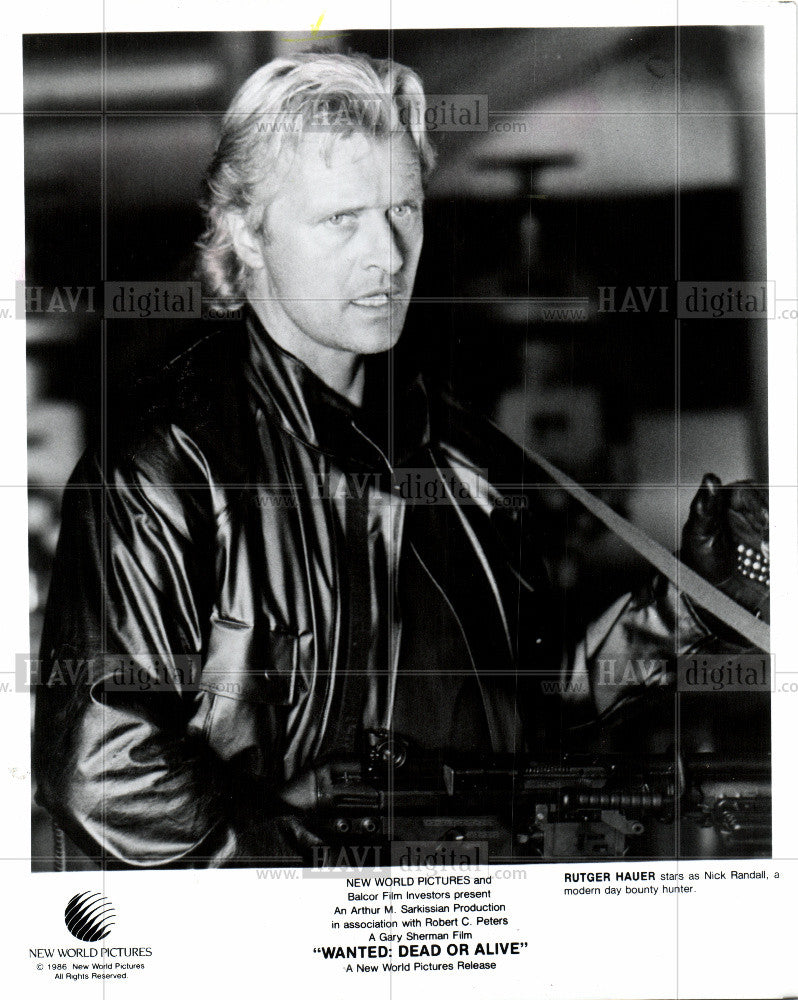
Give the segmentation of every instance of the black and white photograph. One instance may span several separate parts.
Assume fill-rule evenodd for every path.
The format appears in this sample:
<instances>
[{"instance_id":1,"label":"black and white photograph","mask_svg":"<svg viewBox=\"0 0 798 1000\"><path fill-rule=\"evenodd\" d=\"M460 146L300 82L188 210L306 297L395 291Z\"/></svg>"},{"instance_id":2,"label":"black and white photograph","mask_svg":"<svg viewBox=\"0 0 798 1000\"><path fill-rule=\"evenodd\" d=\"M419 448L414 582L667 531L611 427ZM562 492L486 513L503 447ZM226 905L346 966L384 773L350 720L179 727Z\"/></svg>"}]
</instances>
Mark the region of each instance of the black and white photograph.
<instances>
[{"instance_id":1,"label":"black and white photograph","mask_svg":"<svg viewBox=\"0 0 798 1000\"><path fill-rule=\"evenodd\" d=\"M6 662L28 799L13 821L27 859L14 855L14 878L48 903L68 947L45 956L54 934L27 934L32 996L52 996L74 977L108 990L127 977L152 990L182 981L200 997L244 984L255 950L233 974L220 954L187 977L168 961L167 913L130 931L130 913L161 898L188 938L206 896L217 914L238 906L247 943L269 930L268 960L296 971L295 990L352 996L639 997L788 995L787 968L707 970L690 935L709 923L730 966L732 914L783 905L796 883L785 743L797 717L786 603L795 568L795 318L795 94L777 91L773 36L796 21L753 4L750 18L672 16L590 25L590 11L535 26L531 10L490 28L382 17L383 28L330 9L219 27L214 19L132 27L111 14L94 30L23 30L18 37L24 249L6 301L25 371L23 486L6 490L27 522L28 617ZM598 974L545 942L564 931L592 938L584 953ZM767 920L753 931L775 952L781 939ZM18 608L24 588L7 572Z\"/></svg>"},{"instance_id":2,"label":"black and white photograph","mask_svg":"<svg viewBox=\"0 0 798 1000\"><path fill-rule=\"evenodd\" d=\"M30 373L39 394L31 407L31 559L36 631L34 761L43 854L66 866L73 845L101 865L194 866L337 860L350 847L371 846L376 860L397 841L487 842L490 860L770 855L768 639L739 633L736 617L768 623L768 524L763 132L744 115L762 108L762 30L706 27L684 29L357 33L307 46L272 35L30 36L26 44ZM537 451L734 601L720 617L689 596L676 558L663 574L535 459ZM580 83L596 106L623 95L625 104L728 108L726 118L696 113L675 137L673 116L625 112L587 125L573 88ZM526 110L538 101L569 106L571 114Z\"/></svg>"}]
</instances>

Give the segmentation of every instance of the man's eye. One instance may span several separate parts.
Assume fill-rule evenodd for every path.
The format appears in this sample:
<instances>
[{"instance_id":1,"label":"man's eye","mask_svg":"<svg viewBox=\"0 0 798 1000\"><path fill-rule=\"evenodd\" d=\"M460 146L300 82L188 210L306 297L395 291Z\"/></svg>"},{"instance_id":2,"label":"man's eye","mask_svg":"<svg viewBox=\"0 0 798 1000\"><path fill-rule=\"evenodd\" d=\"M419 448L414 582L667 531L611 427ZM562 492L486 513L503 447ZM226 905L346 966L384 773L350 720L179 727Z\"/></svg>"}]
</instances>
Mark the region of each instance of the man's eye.
<instances>
[{"instance_id":1,"label":"man's eye","mask_svg":"<svg viewBox=\"0 0 798 1000\"><path fill-rule=\"evenodd\" d=\"M394 217L403 218L407 218L414 214L417 210L417 205L410 203L405 203L392 206L391 211Z\"/></svg>"},{"instance_id":2,"label":"man's eye","mask_svg":"<svg viewBox=\"0 0 798 1000\"><path fill-rule=\"evenodd\" d=\"M328 224L334 227L339 227L351 221L353 217L352 213L339 213L331 216L326 220Z\"/></svg>"}]
</instances>

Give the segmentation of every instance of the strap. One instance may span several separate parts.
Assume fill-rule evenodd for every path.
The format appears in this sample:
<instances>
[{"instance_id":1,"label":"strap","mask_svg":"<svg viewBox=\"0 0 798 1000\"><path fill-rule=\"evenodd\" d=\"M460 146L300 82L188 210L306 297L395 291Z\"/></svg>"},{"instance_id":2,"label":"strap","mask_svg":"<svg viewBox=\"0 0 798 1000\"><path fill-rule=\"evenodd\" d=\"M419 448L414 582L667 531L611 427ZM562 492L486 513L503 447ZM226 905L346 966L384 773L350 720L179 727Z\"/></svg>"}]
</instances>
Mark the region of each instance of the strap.
<instances>
[{"instance_id":1,"label":"strap","mask_svg":"<svg viewBox=\"0 0 798 1000\"><path fill-rule=\"evenodd\" d=\"M525 449L527 456L584 507L651 564L682 592L760 649L770 653L770 629L768 624L752 614L682 562L665 548L562 472L541 455L529 449Z\"/></svg>"}]
</instances>

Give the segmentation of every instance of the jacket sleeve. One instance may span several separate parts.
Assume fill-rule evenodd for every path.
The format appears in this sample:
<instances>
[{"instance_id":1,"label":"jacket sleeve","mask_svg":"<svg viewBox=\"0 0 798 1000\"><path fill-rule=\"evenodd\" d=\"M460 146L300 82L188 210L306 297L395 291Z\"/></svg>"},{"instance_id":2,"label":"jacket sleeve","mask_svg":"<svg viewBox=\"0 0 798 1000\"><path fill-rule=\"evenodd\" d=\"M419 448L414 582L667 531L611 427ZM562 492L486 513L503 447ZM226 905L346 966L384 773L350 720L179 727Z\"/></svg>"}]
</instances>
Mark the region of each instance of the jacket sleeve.
<instances>
[{"instance_id":1,"label":"jacket sleeve","mask_svg":"<svg viewBox=\"0 0 798 1000\"><path fill-rule=\"evenodd\" d=\"M640 592L622 596L588 627L583 638L564 656L560 686L566 704L579 713L590 716L605 716L644 694L647 689L673 684L677 657L690 653L711 636L689 601L664 577L657 575Z\"/></svg>"},{"instance_id":2,"label":"jacket sleeve","mask_svg":"<svg viewBox=\"0 0 798 1000\"><path fill-rule=\"evenodd\" d=\"M44 626L36 704L34 755L39 800L84 852L110 866L223 866L247 849L232 808L231 779L189 723L198 694L196 682L202 649L202 595L212 581L213 562L206 559L206 541L186 517L191 489L181 484L166 466L173 443L162 443L162 455L146 462L129 457L103 475L96 457L84 455L65 490L62 525Z\"/></svg>"}]
</instances>

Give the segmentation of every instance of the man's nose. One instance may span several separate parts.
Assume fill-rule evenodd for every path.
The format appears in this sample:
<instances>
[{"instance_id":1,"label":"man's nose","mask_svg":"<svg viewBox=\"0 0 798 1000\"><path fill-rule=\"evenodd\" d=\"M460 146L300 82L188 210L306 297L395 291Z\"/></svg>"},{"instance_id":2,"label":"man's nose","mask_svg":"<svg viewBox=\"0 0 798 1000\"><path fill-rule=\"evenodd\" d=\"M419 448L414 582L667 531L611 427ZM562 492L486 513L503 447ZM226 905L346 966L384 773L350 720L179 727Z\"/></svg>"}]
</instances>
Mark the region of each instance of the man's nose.
<instances>
[{"instance_id":1,"label":"man's nose","mask_svg":"<svg viewBox=\"0 0 798 1000\"><path fill-rule=\"evenodd\" d=\"M365 268L376 267L390 275L398 274L404 264L406 253L406 248L399 232L386 215L375 213L364 225L362 233L364 241L362 252L362 263Z\"/></svg>"}]
</instances>

